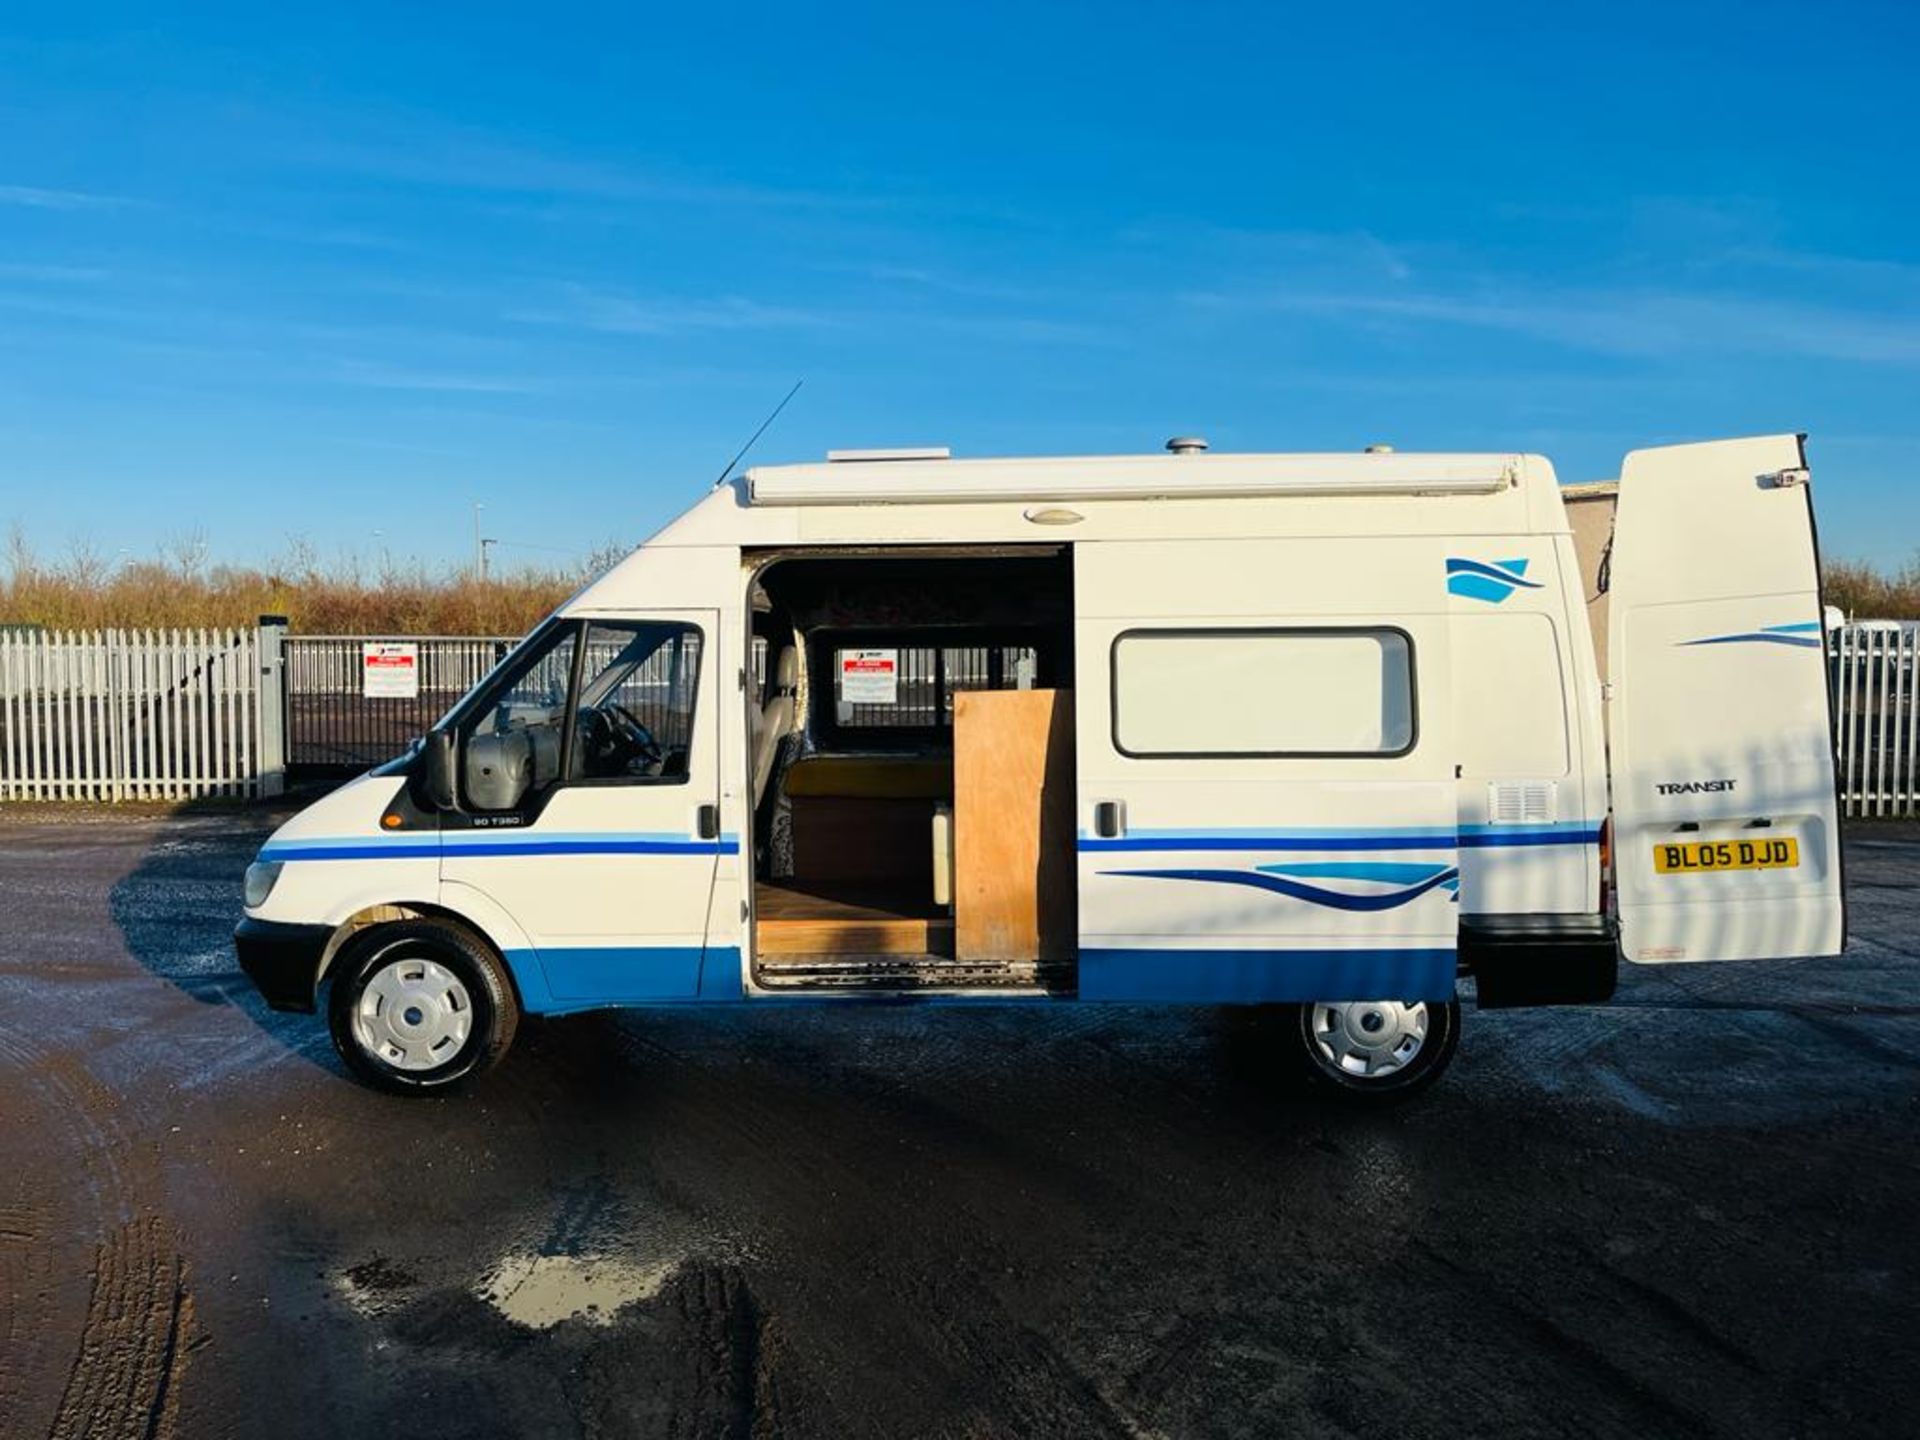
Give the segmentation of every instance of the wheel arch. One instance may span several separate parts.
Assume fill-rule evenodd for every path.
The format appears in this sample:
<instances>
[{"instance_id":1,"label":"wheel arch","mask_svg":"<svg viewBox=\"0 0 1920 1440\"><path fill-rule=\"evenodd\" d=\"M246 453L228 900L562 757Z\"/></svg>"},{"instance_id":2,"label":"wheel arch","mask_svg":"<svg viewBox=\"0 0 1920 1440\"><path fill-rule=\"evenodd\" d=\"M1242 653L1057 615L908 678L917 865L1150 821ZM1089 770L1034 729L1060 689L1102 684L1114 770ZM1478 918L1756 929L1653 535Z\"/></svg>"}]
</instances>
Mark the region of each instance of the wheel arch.
<instances>
[{"instance_id":1,"label":"wheel arch","mask_svg":"<svg viewBox=\"0 0 1920 1440\"><path fill-rule=\"evenodd\" d=\"M348 942L368 930L382 925L411 920L430 920L453 928L496 955L508 977L515 1003L524 1012L527 1008L518 973L506 946L480 922L472 916L445 904L419 901L400 901L363 906L336 926L323 951L314 984L316 1000L329 979L335 959Z\"/></svg>"}]
</instances>

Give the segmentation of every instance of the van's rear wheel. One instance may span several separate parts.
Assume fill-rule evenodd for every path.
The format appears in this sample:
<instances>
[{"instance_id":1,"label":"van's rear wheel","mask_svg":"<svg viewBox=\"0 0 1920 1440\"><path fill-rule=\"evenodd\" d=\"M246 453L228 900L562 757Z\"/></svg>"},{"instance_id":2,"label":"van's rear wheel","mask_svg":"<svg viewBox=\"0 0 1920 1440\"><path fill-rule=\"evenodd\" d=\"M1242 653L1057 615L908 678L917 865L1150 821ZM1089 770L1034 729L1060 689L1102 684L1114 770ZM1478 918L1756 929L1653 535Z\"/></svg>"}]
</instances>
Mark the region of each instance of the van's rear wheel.
<instances>
[{"instance_id":1,"label":"van's rear wheel","mask_svg":"<svg viewBox=\"0 0 1920 1440\"><path fill-rule=\"evenodd\" d=\"M1297 1039L1309 1076L1322 1087L1354 1100L1388 1102L1408 1097L1434 1082L1453 1059L1459 1040L1460 1008L1456 999L1443 1002L1373 1000L1368 1001L1314 1002L1298 1006Z\"/></svg>"},{"instance_id":2,"label":"van's rear wheel","mask_svg":"<svg viewBox=\"0 0 1920 1440\"><path fill-rule=\"evenodd\" d=\"M389 1091L412 1094L446 1090L496 1064L510 1046L519 1015L505 967L490 949L456 926L419 919L375 926L351 938L335 959L328 1011L332 1039L343 1060L360 1078Z\"/></svg>"}]
</instances>

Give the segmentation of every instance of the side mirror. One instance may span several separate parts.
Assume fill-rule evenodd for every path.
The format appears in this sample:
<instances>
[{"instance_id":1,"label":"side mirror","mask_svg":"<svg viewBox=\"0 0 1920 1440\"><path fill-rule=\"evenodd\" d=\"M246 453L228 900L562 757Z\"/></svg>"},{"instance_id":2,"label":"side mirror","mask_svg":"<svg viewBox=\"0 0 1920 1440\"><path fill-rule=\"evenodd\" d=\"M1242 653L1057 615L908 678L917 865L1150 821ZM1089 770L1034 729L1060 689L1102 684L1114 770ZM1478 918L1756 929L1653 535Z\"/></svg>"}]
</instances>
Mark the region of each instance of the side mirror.
<instances>
[{"instance_id":1,"label":"side mirror","mask_svg":"<svg viewBox=\"0 0 1920 1440\"><path fill-rule=\"evenodd\" d=\"M434 806L442 811L458 811L457 760L457 736L450 730L435 729L426 733L422 746L424 792Z\"/></svg>"}]
</instances>

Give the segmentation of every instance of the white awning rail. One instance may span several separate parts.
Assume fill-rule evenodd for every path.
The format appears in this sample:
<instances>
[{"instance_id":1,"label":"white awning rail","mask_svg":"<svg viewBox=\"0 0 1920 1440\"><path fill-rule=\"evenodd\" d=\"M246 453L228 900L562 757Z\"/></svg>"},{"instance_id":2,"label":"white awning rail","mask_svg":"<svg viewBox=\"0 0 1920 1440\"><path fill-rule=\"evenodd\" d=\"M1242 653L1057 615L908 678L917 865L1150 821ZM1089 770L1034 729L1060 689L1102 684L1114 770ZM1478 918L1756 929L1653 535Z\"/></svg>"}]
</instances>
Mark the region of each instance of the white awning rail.
<instances>
[{"instance_id":1,"label":"white awning rail","mask_svg":"<svg viewBox=\"0 0 1920 1440\"><path fill-rule=\"evenodd\" d=\"M750 503L765 506L919 504L1006 501L1019 502L1304 496L1481 495L1494 493L1515 484L1522 468L1515 455L1327 454L1199 454L966 460L889 458L875 463L836 458L832 463L750 468L745 474Z\"/></svg>"}]
</instances>

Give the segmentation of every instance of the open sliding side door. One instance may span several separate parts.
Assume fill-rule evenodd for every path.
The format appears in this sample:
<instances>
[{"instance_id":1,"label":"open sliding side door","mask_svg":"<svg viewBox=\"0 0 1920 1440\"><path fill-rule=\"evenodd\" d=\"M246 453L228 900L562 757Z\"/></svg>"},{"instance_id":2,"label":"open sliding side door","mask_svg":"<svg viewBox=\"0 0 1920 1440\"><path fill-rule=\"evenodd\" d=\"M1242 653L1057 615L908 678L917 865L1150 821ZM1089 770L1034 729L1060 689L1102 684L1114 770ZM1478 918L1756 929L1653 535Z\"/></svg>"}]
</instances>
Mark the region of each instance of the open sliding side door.
<instances>
[{"instance_id":1,"label":"open sliding side door","mask_svg":"<svg viewBox=\"0 0 1920 1440\"><path fill-rule=\"evenodd\" d=\"M1758 959L1836 953L1844 944L1844 917L1829 689L1811 495L1800 437L1789 435L1636 451L1625 457L1611 558L1609 731L1615 867L1623 953L1636 962Z\"/></svg>"}]
</instances>

